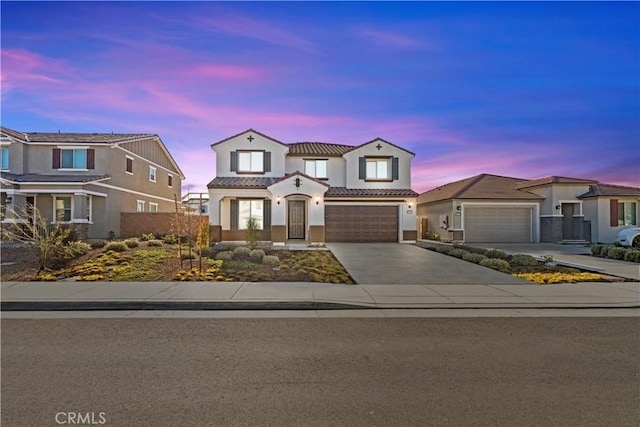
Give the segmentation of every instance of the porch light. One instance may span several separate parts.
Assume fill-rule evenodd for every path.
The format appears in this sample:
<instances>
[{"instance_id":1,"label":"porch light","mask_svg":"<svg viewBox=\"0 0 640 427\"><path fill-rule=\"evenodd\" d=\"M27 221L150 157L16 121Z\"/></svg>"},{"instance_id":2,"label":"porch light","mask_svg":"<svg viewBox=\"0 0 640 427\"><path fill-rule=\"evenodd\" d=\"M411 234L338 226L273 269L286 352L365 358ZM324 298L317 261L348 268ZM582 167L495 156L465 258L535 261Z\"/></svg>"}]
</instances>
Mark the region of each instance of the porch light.
<instances>
[{"instance_id":1,"label":"porch light","mask_svg":"<svg viewBox=\"0 0 640 427\"><path fill-rule=\"evenodd\" d=\"M561 205L556 205L555 208L556 210L560 210L561 209Z\"/></svg>"},{"instance_id":2,"label":"porch light","mask_svg":"<svg viewBox=\"0 0 640 427\"><path fill-rule=\"evenodd\" d=\"M278 195L276 198L276 203L279 205L281 202L281 197Z\"/></svg>"},{"instance_id":3,"label":"porch light","mask_svg":"<svg viewBox=\"0 0 640 427\"><path fill-rule=\"evenodd\" d=\"M412 207L412 201L408 201L408 208L411 209Z\"/></svg>"},{"instance_id":4,"label":"porch light","mask_svg":"<svg viewBox=\"0 0 640 427\"><path fill-rule=\"evenodd\" d=\"M316 195L315 200L316 205L319 205L320 201L320 197L318 195L317 197Z\"/></svg>"}]
</instances>

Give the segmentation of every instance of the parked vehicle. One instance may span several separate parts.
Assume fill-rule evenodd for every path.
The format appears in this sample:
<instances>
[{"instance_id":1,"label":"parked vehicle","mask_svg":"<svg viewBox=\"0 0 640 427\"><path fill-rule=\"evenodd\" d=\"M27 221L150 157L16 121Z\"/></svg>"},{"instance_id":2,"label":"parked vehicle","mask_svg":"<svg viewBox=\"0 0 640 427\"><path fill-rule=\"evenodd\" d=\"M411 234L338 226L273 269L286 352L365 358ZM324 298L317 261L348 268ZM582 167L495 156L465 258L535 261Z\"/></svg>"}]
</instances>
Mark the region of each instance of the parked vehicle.
<instances>
[{"instance_id":1,"label":"parked vehicle","mask_svg":"<svg viewBox=\"0 0 640 427\"><path fill-rule=\"evenodd\" d=\"M624 246L634 246L634 240L639 240L635 242L636 245L640 244L640 227L636 227L632 228L627 228L622 230L618 233L617 240Z\"/></svg>"}]
</instances>

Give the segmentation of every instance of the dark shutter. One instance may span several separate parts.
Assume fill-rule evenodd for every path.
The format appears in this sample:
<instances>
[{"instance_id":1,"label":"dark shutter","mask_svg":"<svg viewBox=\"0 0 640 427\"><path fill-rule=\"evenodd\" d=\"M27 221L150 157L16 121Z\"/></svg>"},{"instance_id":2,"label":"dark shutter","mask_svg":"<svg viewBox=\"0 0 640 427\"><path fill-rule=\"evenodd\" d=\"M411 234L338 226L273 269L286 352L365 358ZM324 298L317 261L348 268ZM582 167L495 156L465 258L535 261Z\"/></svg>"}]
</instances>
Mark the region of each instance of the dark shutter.
<instances>
[{"instance_id":1,"label":"dark shutter","mask_svg":"<svg viewBox=\"0 0 640 427\"><path fill-rule=\"evenodd\" d=\"M238 158L237 153L236 151L232 151L230 154L230 171L237 171L238 163Z\"/></svg>"},{"instance_id":2,"label":"dark shutter","mask_svg":"<svg viewBox=\"0 0 640 427\"><path fill-rule=\"evenodd\" d=\"M173 176L172 175L168 175L168 186L171 187L172 187L173 183L172 184L173 179L172 181Z\"/></svg>"},{"instance_id":3,"label":"dark shutter","mask_svg":"<svg viewBox=\"0 0 640 427\"><path fill-rule=\"evenodd\" d=\"M394 180L398 180L399 178L399 160L397 157L393 157L392 160L392 179Z\"/></svg>"},{"instance_id":4,"label":"dark shutter","mask_svg":"<svg viewBox=\"0 0 640 427\"><path fill-rule=\"evenodd\" d=\"M126 158L126 171L132 173L133 173L133 159L129 158Z\"/></svg>"},{"instance_id":5,"label":"dark shutter","mask_svg":"<svg viewBox=\"0 0 640 427\"><path fill-rule=\"evenodd\" d=\"M95 169L95 149L87 149L87 169Z\"/></svg>"},{"instance_id":6,"label":"dark shutter","mask_svg":"<svg viewBox=\"0 0 640 427\"><path fill-rule=\"evenodd\" d=\"M264 161L264 167L263 171L266 172L271 172L271 152L264 152L263 163Z\"/></svg>"},{"instance_id":7,"label":"dark shutter","mask_svg":"<svg viewBox=\"0 0 640 427\"><path fill-rule=\"evenodd\" d=\"M360 157L359 160L359 179L363 180L366 179L366 161L365 157Z\"/></svg>"},{"instance_id":8,"label":"dark shutter","mask_svg":"<svg viewBox=\"0 0 640 427\"><path fill-rule=\"evenodd\" d=\"M618 200L616 199L611 199L610 202L610 224L613 228L618 226Z\"/></svg>"},{"instance_id":9,"label":"dark shutter","mask_svg":"<svg viewBox=\"0 0 640 427\"><path fill-rule=\"evenodd\" d=\"M237 230L238 228L238 201L237 199L233 199L229 201L231 205L230 212L230 226L231 230Z\"/></svg>"},{"instance_id":10,"label":"dark shutter","mask_svg":"<svg viewBox=\"0 0 640 427\"><path fill-rule=\"evenodd\" d=\"M271 200L265 200L264 203L264 224L263 229L266 230L270 230L271 228Z\"/></svg>"},{"instance_id":11,"label":"dark shutter","mask_svg":"<svg viewBox=\"0 0 640 427\"><path fill-rule=\"evenodd\" d=\"M54 169L58 169L60 168L61 156L61 149L54 148L53 151L53 155L52 168Z\"/></svg>"}]
</instances>

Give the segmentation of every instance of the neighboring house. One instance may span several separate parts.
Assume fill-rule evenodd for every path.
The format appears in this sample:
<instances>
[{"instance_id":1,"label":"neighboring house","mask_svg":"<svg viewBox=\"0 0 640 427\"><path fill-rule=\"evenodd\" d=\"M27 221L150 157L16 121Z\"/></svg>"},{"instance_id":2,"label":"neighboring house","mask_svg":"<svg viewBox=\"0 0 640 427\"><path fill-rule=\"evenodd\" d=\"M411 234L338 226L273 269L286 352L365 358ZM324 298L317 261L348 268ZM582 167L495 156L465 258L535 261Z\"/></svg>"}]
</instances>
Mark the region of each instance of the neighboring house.
<instances>
[{"instance_id":1,"label":"neighboring house","mask_svg":"<svg viewBox=\"0 0 640 427\"><path fill-rule=\"evenodd\" d=\"M194 193L188 192L182 199L182 204L186 207L188 212L192 213L201 214L208 214L209 198L209 193Z\"/></svg>"},{"instance_id":2,"label":"neighboring house","mask_svg":"<svg viewBox=\"0 0 640 427\"><path fill-rule=\"evenodd\" d=\"M357 146L312 142L286 144L250 129L211 145L216 154L216 177L208 185L210 202L209 215L213 241L244 241L247 221L253 217L261 228L260 239L280 244L293 239L311 242L409 242L417 239L415 208L417 193L411 190L410 164L415 154L379 138Z\"/></svg>"},{"instance_id":3,"label":"neighboring house","mask_svg":"<svg viewBox=\"0 0 640 427\"><path fill-rule=\"evenodd\" d=\"M19 132L0 126L0 148L2 152L2 169L0 173L1 199L5 222L13 222L12 211L22 207L35 207L52 223L58 221L68 224L75 224L80 237L97 238L120 237L121 212L175 212L174 196L180 197L181 184L184 175L158 136L151 134L47 133Z\"/></svg>"},{"instance_id":4,"label":"neighboring house","mask_svg":"<svg viewBox=\"0 0 640 427\"><path fill-rule=\"evenodd\" d=\"M483 174L447 184L421 194L418 198L418 216L420 220L421 238L426 238L428 232L438 233L446 240L465 242L545 242L576 241L613 242L621 229L637 225L639 221L637 206L640 200L640 188L626 187L604 184L591 180L553 176L536 180L529 180L486 174Z\"/></svg>"}]
</instances>

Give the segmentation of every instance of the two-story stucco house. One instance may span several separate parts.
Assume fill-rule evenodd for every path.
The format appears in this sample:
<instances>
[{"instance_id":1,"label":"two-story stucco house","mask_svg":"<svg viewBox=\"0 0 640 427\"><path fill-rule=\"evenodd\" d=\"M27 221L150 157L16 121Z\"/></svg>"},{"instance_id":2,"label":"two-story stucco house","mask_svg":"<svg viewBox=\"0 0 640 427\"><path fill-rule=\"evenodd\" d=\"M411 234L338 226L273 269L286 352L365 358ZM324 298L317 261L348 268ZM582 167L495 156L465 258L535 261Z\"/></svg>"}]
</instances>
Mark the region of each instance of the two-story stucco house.
<instances>
[{"instance_id":1,"label":"two-story stucco house","mask_svg":"<svg viewBox=\"0 0 640 427\"><path fill-rule=\"evenodd\" d=\"M314 142L284 143L251 129L211 145L216 157L216 177L208 184L210 204L209 213L213 241L240 241L245 239L245 228L250 217L256 219L261 230L261 240L282 244L289 240L316 242L413 242L417 238L415 208L417 193L411 190L410 163L414 156L412 152L379 138L356 146Z\"/></svg>"},{"instance_id":2,"label":"two-story stucco house","mask_svg":"<svg viewBox=\"0 0 640 427\"><path fill-rule=\"evenodd\" d=\"M0 131L0 146L2 162L0 176L2 209L6 214L3 221L17 221L11 215L21 207L36 207L49 221L74 224L80 237L95 238L120 237L121 212L170 212L175 210L174 197L180 199L183 174L158 135L148 134L51 133L19 132L1 126Z\"/></svg>"}]
</instances>

